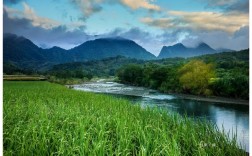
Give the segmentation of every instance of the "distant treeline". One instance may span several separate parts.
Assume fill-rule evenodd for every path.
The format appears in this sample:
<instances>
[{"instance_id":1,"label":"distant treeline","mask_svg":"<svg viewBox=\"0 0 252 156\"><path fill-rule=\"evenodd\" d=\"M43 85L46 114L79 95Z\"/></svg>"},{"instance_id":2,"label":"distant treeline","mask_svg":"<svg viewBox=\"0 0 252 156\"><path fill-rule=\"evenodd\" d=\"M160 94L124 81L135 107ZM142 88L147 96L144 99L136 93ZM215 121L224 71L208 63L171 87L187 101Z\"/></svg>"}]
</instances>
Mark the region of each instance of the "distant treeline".
<instances>
[{"instance_id":1,"label":"distant treeline","mask_svg":"<svg viewBox=\"0 0 252 156\"><path fill-rule=\"evenodd\" d=\"M4 74L11 74L42 75L46 76L48 80L63 84L80 83L84 81L88 81L95 77L104 77L117 76L119 80L123 83L140 86L143 86L169 93L183 93L199 95L210 95L248 99L249 97L249 49L237 52L228 52L205 55L191 58L171 58L159 60L152 60L146 61L128 58L120 56L108 58L101 60L67 63L52 66L49 70L43 71L36 71L29 69L23 69L19 68L10 62L4 62Z\"/></svg>"},{"instance_id":2,"label":"distant treeline","mask_svg":"<svg viewBox=\"0 0 252 156\"><path fill-rule=\"evenodd\" d=\"M237 52L221 53L212 55L208 55L187 59L177 59L176 63L168 62L171 60L163 60L158 63L148 62L142 65L130 64L120 68L117 72L117 76L121 82L133 85L149 87L150 88L157 89L164 92L171 93L183 93L190 94L211 96L211 95L228 97L244 99L249 99L249 50L243 50L245 51Z\"/></svg>"}]
</instances>

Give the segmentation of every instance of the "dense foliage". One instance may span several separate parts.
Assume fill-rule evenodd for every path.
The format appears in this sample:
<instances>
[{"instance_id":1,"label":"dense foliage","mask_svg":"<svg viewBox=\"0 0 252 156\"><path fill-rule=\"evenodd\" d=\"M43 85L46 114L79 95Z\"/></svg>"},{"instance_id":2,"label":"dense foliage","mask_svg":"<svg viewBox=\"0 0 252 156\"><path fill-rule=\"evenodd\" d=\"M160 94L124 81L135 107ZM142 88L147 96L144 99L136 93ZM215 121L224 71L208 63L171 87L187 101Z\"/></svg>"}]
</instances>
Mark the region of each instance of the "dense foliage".
<instances>
[{"instance_id":1,"label":"dense foliage","mask_svg":"<svg viewBox=\"0 0 252 156\"><path fill-rule=\"evenodd\" d=\"M135 64L131 64L123 67L118 70L117 75L120 81L124 83L135 85L148 87L160 90L164 92L169 92L186 93L200 95L211 95L229 97L244 99L249 99L249 50L244 50L239 52L230 52L207 55L186 59L165 59L158 61L154 61L139 65Z\"/></svg>"},{"instance_id":2,"label":"dense foliage","mask_svg":"<svg viewBox=\"0 0 252 156\"><path fill-rule=\"evenodd\" d=\"M38 74L39 73L33 70L27 69L21 69L17 67L17 66L10 62L6 62L4 63L3 64L3 74L6 75L6 74L9 75L17 75L21 74L32 75Z\"/></svg>"},{"instance_id":3,"label":"dense foliage","mask_svg":"<svg viewBox=\"0 0 252 156\"><path fill-rule=\"evenodd\" d=\"M183 66L178 70L179 76L180 74L179 81L184 91L188 91L190 93L202 95L207 95L211 94L208 88L209 88L209 84L210 80L215 78L215 74L213 64L207 64L202 61L194 60L192 60Z\"/></svg>"},{"instance_id":4,"label":"dense foliage","mask_svg":"<svg viewBox=\"0 0 252 156\"><path fill-rule=\"evenodd\" d=\"M120 81L124 83L153 88L165 92L187 93L201 95L210 95L248 99L249 95L249 49L237 52L228 52L212 54L185 59L186 58L171 58L167 59L146 61L128 58L120 56L107 58L102 60L97 60L82 62L77 62L55 65L49 70L42 73L40 72L21 69L12 64L4 63L4 73L9 74L24 73L29 75L30 74L38 73L41 75L47 75L50 81L65 84L79 83L90 80L91 78L98 77L106 77L115 76L117 71L117 75ZM197 63L188 63L193 60L198 60Z\"/></svg>"},{"instance_id":5,"label":"dense foliage","mask_svg":"<svg viewBox=\"0 0 252 156\"><path fill-rule=\"evenodd\" d=\"M128 58L122 56L119 56L115 57L111 57L101 60L97 60L82 62L77 62L62 64L57 65L53 66L48 72L45 73L51 74L49 75L56 73L61 73L65 71L72 71L81 70L87 73L97 77L105 77L114 76L117 69L127 64L133 63L138 64L142 64L145 62L142 60L140 60Z\"/></svg>"},{"instance_id":6,"label":"dense foliage","mask_svg":"<svg viewBox=\"0 0 252 156\"><path fill-rule=\"evenodd\" d=\"M163 112L153 109L144 109L139 106L133 105L125 100L115 99L109 96L78 91L67 89L66 87L46 82L8 82L4 82L3 103L3 147L4 155L104 155L191 155L200 156L204 155L215 156L221 156L226 155L230 156L247 155L244 151L240 150L235 139L231 140L211 124L207 122L193 120L176 115L168 115L167 112Z\"/></svg>"}]
</instances>

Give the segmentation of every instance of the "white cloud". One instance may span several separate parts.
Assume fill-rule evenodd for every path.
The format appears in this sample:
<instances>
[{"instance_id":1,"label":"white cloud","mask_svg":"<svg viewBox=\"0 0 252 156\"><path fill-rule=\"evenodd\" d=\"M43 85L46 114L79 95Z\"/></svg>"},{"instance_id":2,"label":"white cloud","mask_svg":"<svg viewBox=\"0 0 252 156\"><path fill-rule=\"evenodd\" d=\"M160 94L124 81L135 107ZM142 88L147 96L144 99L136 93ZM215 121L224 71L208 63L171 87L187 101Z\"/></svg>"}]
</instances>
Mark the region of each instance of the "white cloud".
<instances>
[{"instance_id":1,"label":"white cloud","mask_svg":"<svg viewBox=\"0 0 252 156\"><path fill-rule=\"evenodd\" d=\"M127 6L134 10L141 8L152 10L159 11L162 9L157 5L150 3L154 1L146 0L121 0L122 3Z\"/></svg>"},{"instance_id":2,"label":"white cloud","mask_svg":"<svg viewBox=\"0 0 252 156\"><path fill-rule=\"evenodd\" d=\"M173 23L173 19L169 18L163 18L153 19L149 17L145 17L145 18L140 19L140 21L148 25L161 28L163 29L170 28L174 28L175 26L174 21Z\"/></svg>"},{"instance_id":3,"label":"white cloud","mask_svg":"<svg viewBox=\"0 0 252 156\"><path fill-rule=\"evenodd\" d=\"M57 21L53 20L49 18L42 17L37 15L33 8L31 8L28 4L24 3L23 4L24 10L22 11L4 6L4 10L8 13L9 18L16 19L16 18L29 20L33 26L38 27L40 27L44 29L52 29L61 26L66 26L69 30L80 29L84 29L86 24L82 21L73 21L70 23L63 24Z\"/></svg>"},{"instance_id":4,"label":"white cloud","mask_svg":"<svg viewBox=\"0 0 252 156\"><path fill-rule=\"evenodd\" d=\"M86 18L97 12L99 12L102 8L100 4L104 1L102 0L71 0L71 2L77 6L82 12L85 18Z\"/></svg>"},{"instance_id":5,"label":"white cloud","mask_svg":"<svg viewBox=\"0 0 252 156\"><path fill-rule=\"evenodd\" d=\"M144 18L140 19L140 21L148 25L161 28L164 29L181 29L197 31L215 31L219 30L224 31L229 33L233 33L238 30L242 27L248 25L249 21L248 14L242 13L230 13L228 14L212 12L193 12L173 11L169 11L167 17L163 18L159 18L155 19L151 18Z\"/></svg>"},{"instance_id":6,"label":"white cloud","mask_svg":"<svg viewBox=\"0 0 252 156\"><path fill-rule=\"evenodd\" d=\"M140 8L145 9L151 11L160 11L161 9L161 7L155 4L152 3L155 1L151 0L71 0L69 1L82 11L83 17L84 20L92 15L101 11L102 9L102 5L106 3L109 4L119 4L124 6L133 10L142 9Z\"/></svg>"},{"instance_id":7,"label":"white cloud","mask_svg":"<svg viewBox=\"0 0 252 156\"><path fill-rule=\"evenodd\" d=\"M34 10L27 4L25 2L23 3L24 11L21 11L4 6L5 11L8 13L9 17L15 19L13 18L18 18L22 19L23 18L31 21L31 22L33 26L37 26L41 27L45 29L51 29L60 25L60 22L47 18L38 16Z\"/></svg>"}]
</instances>

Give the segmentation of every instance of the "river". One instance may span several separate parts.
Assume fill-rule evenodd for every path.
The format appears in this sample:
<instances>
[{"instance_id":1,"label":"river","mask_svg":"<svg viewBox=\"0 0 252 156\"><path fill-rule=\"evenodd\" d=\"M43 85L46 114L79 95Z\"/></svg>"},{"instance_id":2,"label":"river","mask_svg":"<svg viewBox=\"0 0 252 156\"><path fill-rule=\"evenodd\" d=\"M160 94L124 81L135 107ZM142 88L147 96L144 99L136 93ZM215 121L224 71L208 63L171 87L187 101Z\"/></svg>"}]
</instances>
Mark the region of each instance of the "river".
<instances>
[{"instance_id":1,"label":"river","mask_svg":"<svg viewBox=\"0 0 252 156\"><path fill-rule=\"evenodd\" d=\"M139 104L143 107L149 106L150 107L157 107L166 110L171 113L175 112L182 115L186 115L190 117L194 117L202 119L206 119L216 124L219 129L223 129L227 135L233 132L237 132L237 139L240 144L244 150L249 151L249 106L247 105L235 104L234 101L225 103L225 101L218 102L210 100L194 99L189 96L185 96L169 94L164 94L159 92L155 90L148 89L143 87L138 87L126 85L114 82L107 82L103 80L96 81L98 82L93 82L77 85L72 85L73 89L92 92L107 94L117 97L121 98L125 98L131 101L135 104Z\"/></svg>"}]
</instances>

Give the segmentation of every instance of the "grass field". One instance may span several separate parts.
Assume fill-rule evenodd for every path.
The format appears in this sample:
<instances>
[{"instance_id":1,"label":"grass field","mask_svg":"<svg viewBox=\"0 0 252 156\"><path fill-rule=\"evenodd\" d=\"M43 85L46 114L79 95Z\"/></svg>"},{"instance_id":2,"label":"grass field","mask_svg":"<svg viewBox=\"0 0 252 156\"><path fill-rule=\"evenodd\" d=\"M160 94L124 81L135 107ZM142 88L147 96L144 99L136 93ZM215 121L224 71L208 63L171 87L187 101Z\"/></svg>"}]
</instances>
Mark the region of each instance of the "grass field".
<instances>
[{"instance_id":1,"label":"grass field","mask_svg":"<svg viewBox=\"0 0 252 156\"><path fill-rule=\"evenodd\" d=\"M246 153L238 148L236 140L228 141L228 138L220 132L212 125L206 122L195 122L187 118L183 118L178 115L168 115L164 112L153 109L143 109L139 106L134 106L127 101L113 98L113 97L78 91L68 89L62 86L45 82L22 82L6 81L4 83L3 102L4 138L3 142L4 146L4 155L169 155L173 156L180 155L200 155L198 156L206 155L221 156L225 155L232 156L246 155Z\"/></svg>"}]
</instances>

